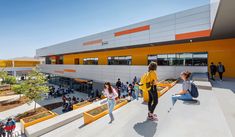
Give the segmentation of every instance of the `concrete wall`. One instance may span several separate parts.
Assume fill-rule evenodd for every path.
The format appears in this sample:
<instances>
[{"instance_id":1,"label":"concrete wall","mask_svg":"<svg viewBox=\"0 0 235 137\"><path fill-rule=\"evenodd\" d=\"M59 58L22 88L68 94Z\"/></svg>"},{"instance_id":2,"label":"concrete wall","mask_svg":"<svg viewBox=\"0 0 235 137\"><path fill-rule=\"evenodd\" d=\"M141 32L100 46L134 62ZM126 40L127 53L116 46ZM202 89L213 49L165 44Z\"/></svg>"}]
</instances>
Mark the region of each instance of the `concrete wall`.
<instances>
[{"instance_id":1,"label":"concrete wall","mask_svg":"<svg viewBox=\"0 0 235 137\"><path fill-rule=\"evenodd\" d=\"M136 75L139 79L147 70L147 66L129 66L109 65L40 65L40 68L42 72L54 74L61 76L73 78L90 79L99 82L103 82L108 81L114 83L116 82L119 77L123 82L128 81L132 81L132 80ZM158 70L159 79L174 78L178 78L181 71L188 70L192 72L207 72L207 67L205 66L201 67L179 66L158 66ZM69 72L65 70L67 70L72 70Z\"/></svg>"},{"instance_id":2,"label":"concrete wall","mask_svg":"<svg viewBox=\"0 0 235 137\"><path fill-rule=\"evenodd\" d=\"M58 44L52 46L41 48L36 51L37 56L46 56L60 54L66 54L85 51L89 51L103 49L116 48L136 45L159 42L170 41L176 40L176 35L183 34L191 32L198 32L208 30L210 31L212 23L210 17L210 5L203 6L191 9L161 17L156 18L124 27L100 33L77 39ZM142 27L147 25L147 29L145 30L118 36L114 35L118 32L123 31L134 31L130 29L135 29L139 27ZM84 43L89 44L84 46Z\"/></svg>"}]
</instances>

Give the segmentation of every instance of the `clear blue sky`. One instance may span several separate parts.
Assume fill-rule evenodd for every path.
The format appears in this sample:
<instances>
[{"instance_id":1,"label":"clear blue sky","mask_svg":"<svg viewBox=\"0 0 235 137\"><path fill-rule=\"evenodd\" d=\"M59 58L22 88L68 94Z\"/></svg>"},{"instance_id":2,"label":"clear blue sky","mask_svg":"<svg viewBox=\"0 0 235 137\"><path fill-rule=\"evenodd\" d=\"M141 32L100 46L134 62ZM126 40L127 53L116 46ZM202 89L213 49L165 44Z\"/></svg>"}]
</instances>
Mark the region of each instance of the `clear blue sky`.
<instances>
[{"instance_id":1,"label":"clear blue sky","mask_svg":"<svg viewBox=\"0 0 235 137\"><path fill-rule=\"evenodd\" d=\"M209 0L0 0L0 59L4 59L25 56L29 56L34 57L36 49L58 43L95 33L104 31L131 24L153 18L161 16L202 5L209 3Z\"/></svg>"}]
</instances>

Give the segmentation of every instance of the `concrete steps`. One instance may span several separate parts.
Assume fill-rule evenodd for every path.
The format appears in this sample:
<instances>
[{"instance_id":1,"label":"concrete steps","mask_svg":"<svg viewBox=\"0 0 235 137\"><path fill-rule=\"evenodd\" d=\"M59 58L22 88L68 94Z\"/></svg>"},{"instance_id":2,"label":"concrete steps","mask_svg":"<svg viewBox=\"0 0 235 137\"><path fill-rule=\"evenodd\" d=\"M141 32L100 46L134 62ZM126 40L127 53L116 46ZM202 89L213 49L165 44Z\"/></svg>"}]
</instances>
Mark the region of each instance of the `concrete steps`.
<instances>
[{"instance_id":1,"label":"concrete steps","mask_svg":"<svg viewBox=\"0 0 235 137\"><path fill-rule=\"evenodd\" d=\"M171 95L177 91L181 89L181 85L179 83L175 86L160 98L159 103L156 109L156 113L158 114L159 120L158 122L147 121L147 115L148 111L147 108L147 104L143 104L141 100L137 101L135 100L115 111L114 112L115 120L112 124L108 124L109 120L109 116L108 115L88 125L83 125L83 119L79 119L59 128L52 131L42 136L45 137L58 136L69 136L78 137L82 136L87 137L124 137L140 137L144 136L147 137L151 137L155 135L157 131L157 126L162 123L167 116L168 115L168 111L171 106Z\"/></svg>"},{"instance_id":2,"label":"concrete steps","mask_svg":"<svg viewBox=\"0 0 235 137\"><path fill-rule=\"evenodd\" d=\"M199 90L200 94L199 99L200 103L193 103L193 104L189 102L177 101L175 105L164 122L164 124L162 124L158 127L158 131L156 135L156 136L161 137L169 137L173 136L180 137L189 137L187 136L196 137L232 137L232 135L221 109L215 96L213 92L206 90Z\"/></svg>"}]
</instances>

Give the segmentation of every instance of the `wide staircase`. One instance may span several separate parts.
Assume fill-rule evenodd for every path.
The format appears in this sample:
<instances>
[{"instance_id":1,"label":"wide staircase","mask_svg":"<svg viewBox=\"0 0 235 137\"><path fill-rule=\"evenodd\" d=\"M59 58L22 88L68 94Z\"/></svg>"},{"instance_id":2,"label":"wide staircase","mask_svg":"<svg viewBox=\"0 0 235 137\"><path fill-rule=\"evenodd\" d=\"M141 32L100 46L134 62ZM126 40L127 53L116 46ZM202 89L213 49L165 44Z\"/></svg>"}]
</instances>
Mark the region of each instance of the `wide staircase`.
<instances>
[{"instance_id":1,"label":"wide staircase","mask_svg":"<svg viewBox=\"0 0 235 137\"><path fill-rule=\"evenodd\" d=\"M231 130L226 120L223 112L219 104L215 94L212 89L206 86L211 86L208 81L203 81L202 84L199 80L199 84L206 85L199 87L199 95L198 101L177 101L175 105L172 107L171 96L181 89L182 84L177 84L159 99L159 103L156 109L157 115L158 113L159 121L155 122L147 120L147 104L140 99L139 101L135 100L120 108L114 111L115 121L111 124L109 124L109 116L107 115L94 122L87 125L84 125L83 117L76 118L71 120L65 124L59 126L40 135L44 137L53 137L51 136L62 137L68 136L75 137L143 137L173 137L171 136L181 137L232 137ZM31 133L37 129L37 125L25 130L29 130L27 132ZM47 126L45 120L45 123L41 122L41 126Z\"/></svg>"}]
</instances>

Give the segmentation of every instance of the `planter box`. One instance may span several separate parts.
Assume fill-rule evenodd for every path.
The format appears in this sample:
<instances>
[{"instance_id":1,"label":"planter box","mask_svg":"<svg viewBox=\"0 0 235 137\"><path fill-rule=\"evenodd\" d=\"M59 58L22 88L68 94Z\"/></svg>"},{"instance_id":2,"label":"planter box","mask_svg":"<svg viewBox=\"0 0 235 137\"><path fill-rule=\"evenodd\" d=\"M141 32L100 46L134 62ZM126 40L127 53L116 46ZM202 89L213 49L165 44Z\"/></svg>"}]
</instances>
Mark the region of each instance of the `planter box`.
<instances>
[{"instance_id":1,"label":"planter box","mask_svg":"<svg viewBox=\"0 0 235 137\"><path fill-rule=\"evenodd\" d=\"M157 90L158 96L159 98L169 90L169 87L157 86L158 89ZM143 91L143 99L146 103L147 101L148 103L149 99L148 91Z\"/></svg>"},{"instance_id":2,"label":"planter box","mask_svg":"<svg viewBox=\"0 0 235 137\"><path fill-rule=\"evenodd\" d=\"M91 104L91 102L85 101L86 102L81 102L73 105L73 110L81 108L90 104Z\"/></svg>"},{"instance_id":3,"label":"planter box","mask_svg":"<svg viewBox=\"0 0 235 137\"><path fill-rule=\"evenodd\" d=\"M4 84L6 85L0 85L0 91L4 91L12 89L10 88L12 87L8 84Z\"/></svg>"},{"instance_id":4,"label":"planter box","mask_svg":"<svg viewBox=\"0 0 235 137\"><path fill-rule=\"evenodd\" d=\"M41 122L52 118L56 116L57 116L57 114L50 111L45 111L43 112L42 112L33 116L31 116L26 118L20 119L21 124L22 128L21 127L23 133L25 129L25 128ZM32 119L34 120L29 120L28 122L28 119Z\"/></svg>"},{"instance_id":5,"label":"planter box","mask_svg":"<svg viewBox=\"0 0 235 137\"><path fill-rule=\"evenodd\" d=\"M158 84L158 86L167 87L171 88L172 87L179 81L176 79L165 79L167 80L160 81Z\"/></svg>"},{"instance_id":6,"label":"planter box","mask_svg":"<svg viewBox=\"0 0 235 137\"><path fill-rule=\"evenodd\" d=\"M108 114L108 106L109 105L106 104L102 105L93 109L83 113L84 120L84 124L88 124ZM121 100L116 101L116 106L115 104L114 110L118 109L119 108L128 103L128 101L124 99L119 99Z\"/></svg>"}]
</instances>

